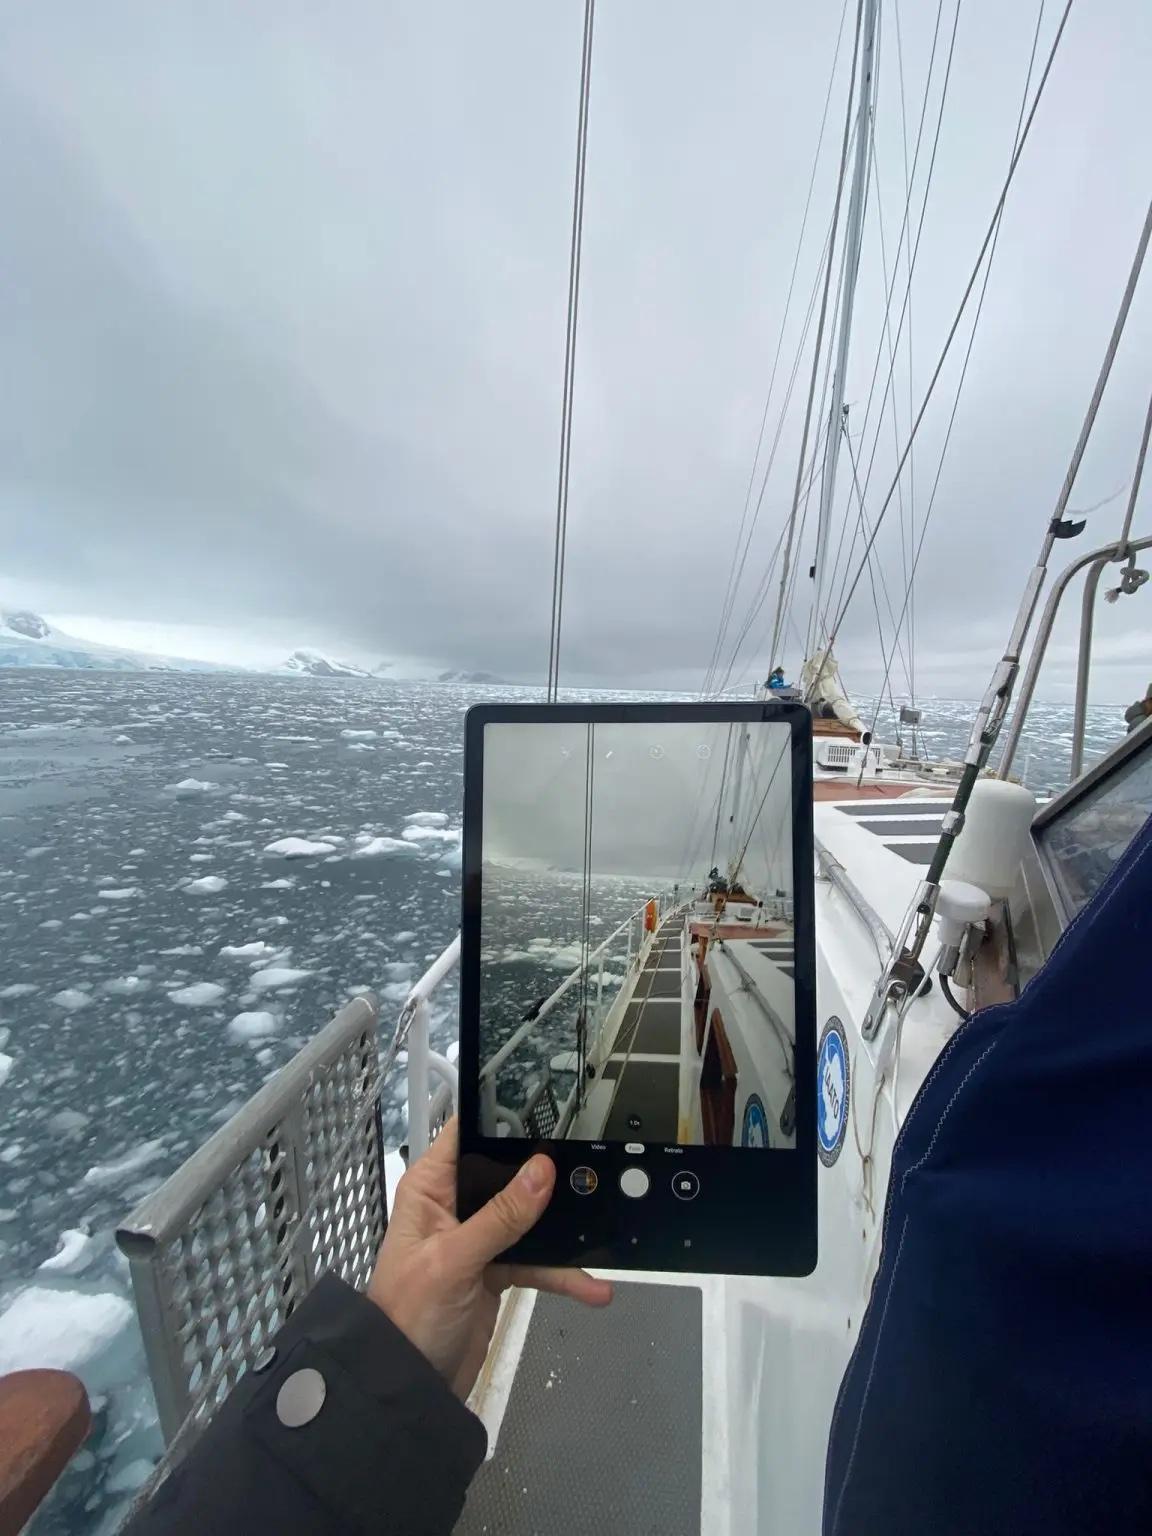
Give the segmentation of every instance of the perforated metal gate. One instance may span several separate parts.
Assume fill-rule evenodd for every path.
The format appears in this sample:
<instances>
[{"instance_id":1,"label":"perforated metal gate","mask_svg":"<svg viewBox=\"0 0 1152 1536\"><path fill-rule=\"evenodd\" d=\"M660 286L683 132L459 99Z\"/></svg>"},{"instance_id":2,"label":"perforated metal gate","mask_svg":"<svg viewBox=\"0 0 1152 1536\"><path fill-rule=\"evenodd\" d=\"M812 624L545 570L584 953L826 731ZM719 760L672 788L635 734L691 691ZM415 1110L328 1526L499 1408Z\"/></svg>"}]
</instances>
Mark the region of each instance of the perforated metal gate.
<instances>
[{"instance_id":1,"label":"perforated metal gate","mask_svg":"<svg viewBox=\"0 0 1152 1536\"><path fill-rule=\"evenodd\" d=\"M348 1005L264 1088L130 1216L116 1236L128 1259L163 1434L168 1444L193 1410L201 1427L321 1275L332 1270L360 1288L366 1285L386 1223L382 1144L377 1097L379 1065L376 999L365 996Z\"/></svg>"}]
</instances>

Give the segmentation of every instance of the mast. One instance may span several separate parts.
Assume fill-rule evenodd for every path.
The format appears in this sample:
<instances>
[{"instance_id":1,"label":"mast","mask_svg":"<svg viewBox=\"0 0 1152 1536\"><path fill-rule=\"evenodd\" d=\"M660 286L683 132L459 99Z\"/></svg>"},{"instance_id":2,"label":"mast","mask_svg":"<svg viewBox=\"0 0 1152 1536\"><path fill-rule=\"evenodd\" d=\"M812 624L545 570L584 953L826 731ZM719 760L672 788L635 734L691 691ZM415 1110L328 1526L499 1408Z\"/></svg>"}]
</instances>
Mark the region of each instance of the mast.
<instances>
[{"instance_id":1,"label":"mast","mask_svg":"<svg viewBox=\"0 0 1152 1536\"><path fill-rule=\"evenodd\" d=\"M810 657L821 638L821 609L844 410L845 380L861 250L871 138L871 121L875 83L875 43L880 0L866 0L861 52L861 75L856 118L854 163L846 225L844 268L838 323L837 348L825 442L814 568L814 581L807 650Z\"/></svg>"},{"instance_id":2,"label":"mast","mask_svg":"<svg viewBox=\"0 0 1152 1536\"><path fill-rule=\"evenodd\" d=\"M729 817L730 839L727 865L729 880L735 880L738 875L741 858L741 826L740 822L743 791L743 782L746 764L749 734L746 726L742 724L738 726L738 736L731 812Z\"/></svg>"}]
</instances>

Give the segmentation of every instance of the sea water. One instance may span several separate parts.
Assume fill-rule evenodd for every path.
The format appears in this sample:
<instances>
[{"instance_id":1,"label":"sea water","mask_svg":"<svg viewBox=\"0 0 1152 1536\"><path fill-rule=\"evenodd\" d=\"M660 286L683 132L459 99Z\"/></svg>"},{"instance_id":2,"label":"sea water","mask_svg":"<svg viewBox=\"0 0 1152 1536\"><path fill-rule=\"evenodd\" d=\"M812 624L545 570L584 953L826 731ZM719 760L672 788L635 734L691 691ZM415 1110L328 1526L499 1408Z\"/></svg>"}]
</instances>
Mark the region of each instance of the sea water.
<instances>
[{"instance_id":1,"label":"sea water","mask_svg":"<svg viewBox=\"0 0 1152 1536\"><path fill-rule=\"evenodd\" d=\"M445 685L206 675L43 672L0 673L0 1371L33 1363L77 1369L94 1399L96 1430L33 1528L43 1536L112 1530L160 1445L124 1265L111 1239L115 1224L253 1094L346 1000L370 988L389 1017L458 927L463 711L493 692ZM538 908L520 879L524 928L496 936L507 992L497 1010L507 1022L556 984L573 965L571 922L539 933ZM1071 721L1067 707L1035 705L1015 767L1041 792L1066 783ZM962 753L974 708L969 702L924 700L923 743L933 755ZM605 881L592 902L600 933L607 933L649 893ZM1124 733L1119 708L1090 712L1088 756L1103 752ZM433 1046L446 1051L456 1032L453 982L437 993L432 1022ZM386 1086L383 1125L392 1145L404 1140L404 1071ZM623 949L604 968L609 991L622 977ZM539 691L508 688L503 697L538 700ZM891 718L881 711L878 737L892 740Z\"/></svg>"}]
</instances>

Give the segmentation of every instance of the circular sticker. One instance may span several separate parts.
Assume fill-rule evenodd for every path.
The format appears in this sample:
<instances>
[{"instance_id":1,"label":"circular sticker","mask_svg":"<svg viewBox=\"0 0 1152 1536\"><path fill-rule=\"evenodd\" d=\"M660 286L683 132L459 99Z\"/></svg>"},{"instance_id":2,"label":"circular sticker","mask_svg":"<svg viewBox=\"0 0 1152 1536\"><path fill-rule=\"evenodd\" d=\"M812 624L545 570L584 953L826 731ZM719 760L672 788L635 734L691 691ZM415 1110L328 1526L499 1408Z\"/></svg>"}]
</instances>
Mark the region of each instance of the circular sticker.
<instances>
[{"instance_id":1,"label":"circular sticker","mask_svg":"<svg viewBox=\"0 0 1152 1536\"><path fill-rule=\"evenodd\" d=\"M741 1142L744 1147L765 1148L770 1147L770 1142L767 1115L762 1102L757 1095L751 1094L746 1103L743 1119Z\"/></svg>"},{"instance_id":2,"label":"circular sticker","mask_svg":"<svg viewBox=\"0 0 1152 1536\"><path fill-rule=\"evenodd\" d=\"M846 1037L840 1020L834 1016L828 1020L820 1040L817 1068L817 1119L818 1153L824 1166L832 1166L838 1159L846 1133L850 1088L850 1067Z\"/></svg>"}]
</instances>

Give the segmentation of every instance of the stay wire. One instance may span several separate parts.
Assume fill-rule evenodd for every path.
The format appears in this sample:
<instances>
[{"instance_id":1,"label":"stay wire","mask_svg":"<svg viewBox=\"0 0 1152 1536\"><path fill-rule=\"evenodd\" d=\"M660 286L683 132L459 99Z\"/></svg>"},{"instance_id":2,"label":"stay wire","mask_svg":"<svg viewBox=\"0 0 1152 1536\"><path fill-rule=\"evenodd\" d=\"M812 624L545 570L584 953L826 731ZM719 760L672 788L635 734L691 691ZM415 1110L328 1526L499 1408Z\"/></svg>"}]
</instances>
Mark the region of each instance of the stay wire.
<instances>
[{"instance_id":1,"label":"stay wire","mask_svg":"<svg viewBox=\"0 0 1152 1536\"><path fill-rule=\"evenodd\" d=\"M586 1083L589 987L590 982L593 831L595 764L595 725L590 722L586 729L586 759L580 960L581 974L577 1022L577 1075L576 1106L583 1107Z\"/></svg>"},{"instance_id":2,"label":"stay wire","mask_svg":"<svg viewBox=\"0 0 1152 1536\"><path fill-rule=\"evenodd\" d=\"M895 348L890 348L891 355L863 487L866 496L870 486L883 426L884 414L893 385L895 365L895 350L899 345L911 299L913 277L918 256L939 146L954 57L962 0L956 0L940 98L915 237L912 241L903 299L896 330ZM867 432L875 396L876 377L883 352L883 334L877 349L861 435ZM897 490L901 488L904 462L902 459L894 483ZM898 245L893 272L893 287L895 283L900 250ZM910 428L909 446L906 458L911 458L911 446L915 435ZM850 558L842 581L846 585L851 567ZM925 93L925 114L930 88L930 78ZM838 599L833 611L840 605Z\"/></svg>"},{"instance_id":3,"label":"stay wire","mask_svg":"<svg viewBox=\"0 0 1152 1536\"><path fill-rule=\"evenodd\" d=\"M745 537L754 487L771 403L807 227L839 59L849 0L843 0L834 51L797 243L775 348L761 421L740 524L734 547L720 619L703 691L707 694L722 651L724 634L733 609L763 497L762 490ZM775 455L775 443L769 459L769 470Z\"/></svg>"},{"instance_id":4,"label":"stay wire","mask_svg":"<svg viewBox=\"0 0 1152 1536\"><path fill-rule=\"evenodd\" d=\"M914 552L911 570L906 586L905 599L897 625L897 634L909 614L909 649L914 650L914 637L911 631L911 607L915 580L928 528L932 518L945 460L950 442L984 305L1003 222L1001 213L989 251L988 258L951 410L924 518ZM1040 0L1013 141L1013 153L1018 144L1036 57L1046 4L1046 0ZM878 697L872 720L873 736L876 730L881 705ZM889 658L881 690L887 685L891 663Z\"/></svg>"},{"instance_id":5,"label":"stay wire","mask_svg":"<svg viewBox=\"0 0 1152 1536\"><path fill-rule=\"evenodd\" d=\"M775 658L781 626L784 622L783 604L791 560L793 537L799 505L823 341L834 260L835 246L847 169L851 128L855 115L854 102L861 43L864 0L858 0L850 80L846 104L842 146L833 213L832 230L826 267L800 449L797 462L796 480L784 549L779 597L770 646L770 666L777 665Z\"/></svg>"},{"instance_id":6,"label":"stay wire","mask_svg":"<svg viewBox=\"0 0 1152 1536\"><path fill-rule=\"evenodd\" d=\"M906 242L912 210L912 198L920 156L936 64L944 0L938 0L935 18L910 174L906 173L906 189L904 206L893 264L891 283L885 285L885 308L886 324L890 325L890 314L894 296L901 253L909 253L908 283L911 283L911 241ZM861 431L862 438L867 431L883 349L883 334L877 344ZM828 590L830 594L836 589L847 521L844 523Z\"/></svg>"},{"instance_id":7,"label":"stay wire","mask_svg":"<svg viewBox=\"0 0 1152 1536\"><path fill-rule=\"evenodd\" d=\"M991 243L1047 84L1074 1L1067 0L1017 146L971 272L915 419L907 443L896 468L896 476L900 474L931 401ZM863 572L861 565L840 605L828 642L828 649L832 647ZM874 544L894 495L895 485L893 480L882 502L864 554L865 559Z\"/></svg>"},{"instance_id":8,"label":"stay wire","mask_svg":"<svg viewBox=\"0 0 1152 1536\"><path fill-rule=\"evenodd\" d=\"M555 702L558 696L568 509L576 353L583 229L585 177L595 0L585 0L585 5L570 257L559 463L554 543L554 559L547 695L548 702Z\"/></svg>"}]
</instances>

